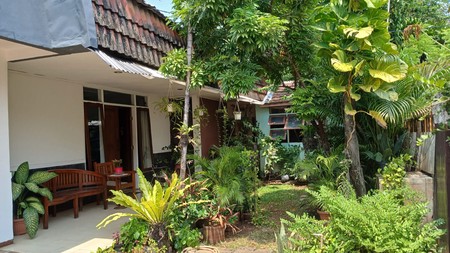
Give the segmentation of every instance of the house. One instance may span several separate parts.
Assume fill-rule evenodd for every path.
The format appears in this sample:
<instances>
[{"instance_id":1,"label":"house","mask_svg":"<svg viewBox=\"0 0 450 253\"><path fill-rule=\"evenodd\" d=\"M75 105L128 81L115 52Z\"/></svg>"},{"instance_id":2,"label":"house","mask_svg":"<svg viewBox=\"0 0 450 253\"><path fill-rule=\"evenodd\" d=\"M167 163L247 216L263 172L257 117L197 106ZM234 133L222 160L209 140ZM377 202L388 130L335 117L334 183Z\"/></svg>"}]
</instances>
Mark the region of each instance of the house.
<instances>
[{"instance_id":1,"label":"house","mask_svg":"<svg viewBox=\"0 0 450 253\"><path fill-rule=\"evenodd\" d=\"M184 41L178 34L167 26L165 18L158 10L141 0L94 0L62 1L50 0L34 1L19 0L3 2L0 11L0 119L0 202L0 228L0 246L11 243L13 238L12 225L11 174L22 161L29 161L31 169L48 169L57 167L91 169L94 162L122 159L124 169L147 168L152 167L158 159L167 153L166 147L171 144L172 128L169 118L154 107L155 102L169 94L180 98L184 93L184 83L166 78L157 71L163 58L171 49L184 47ZM208 87L192 93L192 109L202 105L212 112L217 110L220 98L220 90ZM199 153L208 150L210 146L219 144L219 137L209 129L218 127L217 118L210 116L209 125L194 133L199 137L206 136L207 141L196 148Z\"/></svg>"}]
</instances>

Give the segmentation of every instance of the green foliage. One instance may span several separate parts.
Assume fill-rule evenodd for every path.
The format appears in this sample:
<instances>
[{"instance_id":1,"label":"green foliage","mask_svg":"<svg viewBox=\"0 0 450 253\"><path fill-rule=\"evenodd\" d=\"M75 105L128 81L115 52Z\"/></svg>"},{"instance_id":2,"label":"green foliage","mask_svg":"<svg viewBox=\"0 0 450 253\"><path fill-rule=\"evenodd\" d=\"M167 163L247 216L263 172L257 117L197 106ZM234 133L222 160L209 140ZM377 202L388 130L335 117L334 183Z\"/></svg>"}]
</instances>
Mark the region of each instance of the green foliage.
<instances>
[{"instance_id":1,"label":"green foliage","mask_svg":"<svg viewBox=\"0 0 450 253\"><path fill-rule=\"evenodd\" d=\"M178 226L176 230L174 232L174 238L173 236L174 244L174 249L178 251L176 252L181 252L181 250L187 247L197 247L200 245L200 241L202 237L200 230L196 228L192 228L192 224L187 224L184 222L182 222L182 225Z\"/></svg>"},{"instance_id":2,"label":"green foliage","mask_svg":"<svg viewBox=\"0 0 450 253\"><path fill-rule=\"evenodd\" d=\"M390 37L387 28L386 20L389 14L379 7L387 2L378 0L376 5L372 3L376 1L368 1L358 4L352 1L332 1L327 5L319 9L316 19L317 23L316 28L322 32L322 40L318 45L320 54L330 59L330 63L334 69L335 75L328 81L328 89L332 92L344 92L346 96L346 114L352 115L356 113L352 101L358 101L361 97L360 92L372 92L383 99L396 100L397 94L391 90L393 86L389 84L402 79L406 76L407 65L396 56L397 52L395 45L389 42Z\"/></svg>"},{"instance_id":3,"label":"green foliage","mask_svg":"<svg viewBox=\"0 0 450 253\"><path fill-rule=\"evenodd\" d=\"M27 232L30 238L34 238L39 227L39 215L45 212L43 205L38 197L46 197L51 201L53 198L52 194L48 188L41 185L58 175L56 173L44 171L38 171L30 174L29 165L27 161L18 166L17 170L13 172L12 183L12 196L16 211L16 218L24 218Z\"/></svg>"},{"instance_id":4,"label":"green foliage","mask_svg":"<svg viewBox=\"0 0 450 253\"><path fill-rule=\"evenodd\" d=\"M276 49L284 38L287 21L266 11L258 5L256 1L251 0L241 1L227 1L223 0L211 2L199 0L174 0L172 23L184 34L189 26L193 28L195 53L193 59L193 77L201 76L202 84L211 83L218 84L224 92L226 98L236 97L240 94L244 94L253 89L255 82L260 79L261 75L264 71L263 65L253 59L253 55L259 55ZM181 53L177 53L176 57L166 57L166 66L160 69L165 73L171 73L180 78L183 71L178 71L183 65ZM199 82L192 80L194 84Z\"/></svg>"},{"instance_id":5,"label":"green foliage","mask_svg":"<svg viewBox=\"0 0 450 253\"><path fill-rule=\"evenodd\" d=\"M178 119L181 118L182 112L183 112L183 108L180 101L179 100L175 100L167 97L162 97L161 99L153 103L155 108L156 109L162 113L166 114L167 117L172 116ZM169 111L169 107L170 107L172 111Z\"/></svg>"},{"instance_id":6,"label":"green foliage","mask_svg":"<svg viewBox=\"0 0 450 253\"><path fill-rule=\"evenodd\" d=\"M258 184L258 179L257 177L258 169L255 162L256 153L248 150L242 149L238 147L228 147L224 146L217 150L217 157L211 160L204 159L198 156L194 156L195 163L203 169L195 174L197 178L207 179L208 188L212 191L219 206L229 206L236 205L241 209L250 209L255 207L256 196L255 192Z\"/></svg>"},{"instance_id":7,"label":"green foliage","mask_svg":"<svg viewBox=\"0 0 450 253\"><path fill-rule=\"evenodd\" d=\"M403 44L401 52L401 57L410 65L415 65L420 63L420 58L423 53L427 54L426 55L426 60L429 62L437 62L443 59L448 59L450 56L450 49L448 45L444 45L435 40L427 33L427 29L425 27L418 36L410 35L408 39ZM444 30L446 31L450 31L450 27ZM448 39L447 44L449 40Z\"/></svg>"},{"instance_id":8,"label":"green foliage","mask_svg":"<svg viewBox=\"0 0 450 253\"><path fill-rule=\"evenodd\" d=\"M180 80L186 80L186 74L188 69L187 64L187 54L185 49L175 49L169 52L168 52L167 56L162 58L162 63L159 69L165 76L170 77L174 77ZM191 67L192 72L191 77L191 88L198 88L203 86L207 81L207 77L204 71L204 66L200 63L194 63Z\"/></svg>"},{"instance_id":9,"label":"green foliage","mask_svg":"<svg viewBox=\"0 0 450 253\"><path fill-rule=\"evenodd\" d=\"M110 223L122 217L135 217L146 221L150 224L154 224L163 223L167 221L172 211L177 208L176 201L181 197L188 186L182 189L181 185L185 182L180 181L176 173L172 174L170 183L167 187L163 188L157 180L153 186L148 182L140 169L137 170L139 178L139 185L143 196L138 200L125 194L121 191L110 190L113 194L113 198L108 199L119 205L130 208L135 213L116 213L112 214L107 217L96 226L99 228L104 227Z\"/></svg>"},{"instance_id":10,"label":"green foliage","mask_svg":"<svg viewBox=\"0 0 450 253\"><path fill-rule=\"evenodd\" d=\"M202 236L199 230L196 226L196 224L199 220L207 218L209 215L209 210L208 206L211 201L211 195L205 186L205 181L197 181L190 184L191 186L177 202L181 208L177 208L172 214L168 226L171 232L171 236L173 241L174 248L178 253L187 247L197 247L200 243Z\"/></svg>"},{"instance_id":11,"label":"green foliage","mask_svg":"<svg viewBox=\"0 0 450 253\"><path fill-rule=\"evenodd\" d=\"M270 176L273 174L287 174L291 175L297 160L300 159L300 155L302 150L300 146L294 145L285 145L287 146L281 144L281 139L273 139L270 137L266 136L260 139L260 144L262 151L262 155L265 160L265 167L264 172L266 176Z\"/></svg>"},{"instance_id":12,"label":"green foliage","mask_svg":"<svg viewBox=\"0 0 450 253\"><path fill-rule=\"evenodd\" d=\"M327 119L332 120L334 124L343 122L340 116L335 108L341 107L340 101L340 97L332 93L327 92L327 89L323 83L319 83L312 80L309 80L304 88L296 89L291 97L291 101L292 105L289 112L294 112L297 114L298 118L303 120L308 121L323 119Z\"/></svg>"},{"instance_id":13,"label":"green foliage","mask_svg":"<svg viewBox=\"0 0 450 253\"><path fill-rule=\"evenodd\" d=\"M440 33L441 29L448 27L449 11L450 5L448 1L434 0L420 1L422 0L411 0L407 2L400 0L390 0L391 6L389 21L389 28L393 41L398 45L402 45L404 42L403 31L408 25L419 24L429 24L432 35L435 39L439 40L443 37Z\"/></svg>"},{"instance_id":14,"label":"green foliage","mask_svg":"<svg viewBox=\"0 0 450 253\"><path fill-rule=\"evenodd\" d=\"M317 189L321 186L325 185L333 189L337 189L337 180L342 174L346 174L348 171L348 161L344 159L341 149L336 149L333 153L327 156L312 152L306 154L305 158L296 162L294 169L296 177L301 179L308 180L310 188Z\"/></svg>"},{"instance_id":15,"label":"green foliage","mask_svg":"<svg viewBox=\"0 0 450 253\"><path fill-rule=\"evenodd\" d=\"M292 220L282 220L290 233L289 242L283 245L285 252L297 252L301 251L318 252L438 252L437 240L446 232L438 227L440 221L424 223L423 219L428 211L425 203L420 203L412 192L406 189L382 191L376 191L364 196L360 200L353 197L347 197L323 186L319 191L314 193L325 205L327 211L331 212L331 221L325 222L316 220L306 215L298 216L291 214Z\"/></svg>"},{"instance_id":16,"label":"green foliage","mask_svg":"<svg viewBox=\"0 0 450 253\"><path fill-rule=\"evenodd\" d=\"M173 173L168 185L163 188L157 180L153 186L148 182L140 169L137 169L137 173L139 177L139 185L141 190L142 196L139 200L127 195L121 191L117 191L111 190L113 197L108 200L117 204L128 208L134 212L132 213L115 213L108 216L97 225L97 228L101 228L106 226L110 223L123 217L137 218L143 220L149 224L149 231L148 236L149 240L154 240L158 243L158 247L170 247L169 242L168 231L166 226L175 209L179 207L177 202L188 188L191 186L189 185L185 185L185 181L181 181L178 177L176 173Z\"/></svg>"},{"instance_id":17,"label":"green foliage","mask_svg":"<svg viewBox=\"0 0 450 253\"><path fill-rule=\"evenodd\" d=\"M145 221L137 218L131 218L130 220L121 226L120 231L120 237L116 239L118 239L119 245L121 245L121 250L124 252L132 252L132 249L138 246L144 246L147 241L148 237L149 224Z\"/></svg>"},{"instance_id":18,"label":"green foliage","mask_svg":"<svg viewBox=\"0 0 450 253\"><path fill-rule=\"evenodd\" d=\"M280 44L285 32L287 29L286 25L287 21L279 18L268 13L265 13L257 9L257 5L248 5L241 8L236 8L226 23L230 26L228 36L231 43L235 43L239 49L256 52L260 51L263 52L271 49L275 46Z\"/></svg>"},{"instance_id":19,"label":"green foliage","mask_svg":"<svg viewBox=\"0 0 450 253\"><path fill-rule=\"evenodd\" d=\"M281 147L281 140L277 139L274 140L270 137L266 136L259 141L263 151L262 154L265 160L265 167L264 171L265 175L269 175L269 174L274 172L276 164L281 161L281 159L278 154L278 152Z\"/></svg>"},{"instance_id":20,"label":"green foliage","mask_svg":"<svg viewBox=\"0 0 450 253\"><path fill-rule=\"evenodd\" d=\"M379 170L382 176L381 184L383 185L383 188L390 189L397 189L405 187L404 180L406 173L406 166L412 162L412 156L408 154L403 154L399 156L392 158L388 164L384 168Z\"/></svg>"}]
</instances>

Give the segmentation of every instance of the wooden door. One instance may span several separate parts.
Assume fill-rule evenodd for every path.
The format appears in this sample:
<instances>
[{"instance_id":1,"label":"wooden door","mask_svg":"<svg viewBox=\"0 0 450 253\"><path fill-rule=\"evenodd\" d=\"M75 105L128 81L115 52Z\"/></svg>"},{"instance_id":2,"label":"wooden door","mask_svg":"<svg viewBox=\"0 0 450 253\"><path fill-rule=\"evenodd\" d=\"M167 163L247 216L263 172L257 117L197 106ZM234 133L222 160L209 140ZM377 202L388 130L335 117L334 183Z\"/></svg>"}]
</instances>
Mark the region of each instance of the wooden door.
<instances>
[{"instance_id":1,"label":"wooden door","mask_svg":"<svg viewBox=\"0 0 450 253\"><path fill-rule=\"evenodd\" d=\"M103 134L105 158L105 161L111 161L114 159L124 159L121 158L119 126L119 112L118 107L112 106L104 106L104 117Z\"/></svg>"},{"instance_id":2,"label":"wooden door","mask_svg":"<svg viewBox=\"0 0 450 253\"><path fill-rule=\"evenodd\" d=\"M122 165L125 170L133 170L133 164L132 134L131 125L131 108L127 107L109 106L105 105L104 110L103 140L105 157L105 161L111 161L115 159L122 159Z\"/></svg>"}]
</instances>

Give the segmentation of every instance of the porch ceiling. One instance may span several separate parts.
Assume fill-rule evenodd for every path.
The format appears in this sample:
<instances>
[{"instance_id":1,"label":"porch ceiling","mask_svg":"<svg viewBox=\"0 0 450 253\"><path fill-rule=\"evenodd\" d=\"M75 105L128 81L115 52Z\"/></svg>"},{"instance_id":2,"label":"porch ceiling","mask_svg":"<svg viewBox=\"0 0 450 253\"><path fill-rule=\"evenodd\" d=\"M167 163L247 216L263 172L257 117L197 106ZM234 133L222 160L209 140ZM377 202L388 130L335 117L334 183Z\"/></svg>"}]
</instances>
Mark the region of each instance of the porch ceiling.
<instances>
[{"instance_id":1,"label":"porch ceiling","mask_svg":"<svg viewBox=\"0 0 450 253\"><path fill-rule=\"evenodd\" d=\"M8 61L12 61L32 58L39 57L54 55L56 55L56 53L46 50L33 47L23 44L3 39L0 38L0 52L4 53Z\"/></svg>"},{"instance_id":2,"label":"porch ceiling","mask_svg":"<svg viewBox=\"0 0 450 253\"><path fill-rule=\"evenodd\" d=\"M130 91L145 94L167 95L169 80L162 78L157 78L149 79L136 74L120 73L108 65L97 55L93 52L89 52L40 58L18 61L14 62L10 62L8 67L10 71L13 71L55 79L59 79L87 86L94 86L107 88L109 87L117 90ZM180 84L174 84L172 93L176 96L182 96L184 92L184 87Z\"/></svg>"}]
</instances>

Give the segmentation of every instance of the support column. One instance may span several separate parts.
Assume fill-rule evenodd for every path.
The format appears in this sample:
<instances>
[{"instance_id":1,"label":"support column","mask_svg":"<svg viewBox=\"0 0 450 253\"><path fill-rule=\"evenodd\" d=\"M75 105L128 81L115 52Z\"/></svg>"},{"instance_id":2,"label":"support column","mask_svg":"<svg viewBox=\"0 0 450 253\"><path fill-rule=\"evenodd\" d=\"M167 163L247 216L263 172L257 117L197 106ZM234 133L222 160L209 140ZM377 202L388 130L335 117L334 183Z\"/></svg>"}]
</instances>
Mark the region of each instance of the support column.
<instances>
[{"instance_id":1,"label":"support column","mask_svg":"<svg viewBox=\"0 0 450 253\"><path fill-rule=\"evenodd\" d=\"M13 222L12 197L11 184L10 161L9 134L8 102L8 72L7 61L4 52L0 51L0 204L0 226L1 230L0 235L0 245L5 245L13 242Z\"/></svg>"}]
</instances>

